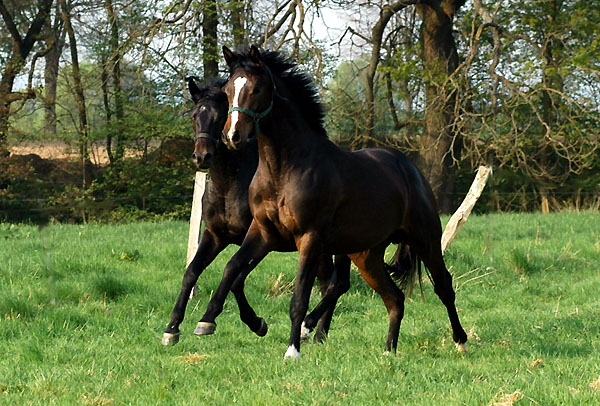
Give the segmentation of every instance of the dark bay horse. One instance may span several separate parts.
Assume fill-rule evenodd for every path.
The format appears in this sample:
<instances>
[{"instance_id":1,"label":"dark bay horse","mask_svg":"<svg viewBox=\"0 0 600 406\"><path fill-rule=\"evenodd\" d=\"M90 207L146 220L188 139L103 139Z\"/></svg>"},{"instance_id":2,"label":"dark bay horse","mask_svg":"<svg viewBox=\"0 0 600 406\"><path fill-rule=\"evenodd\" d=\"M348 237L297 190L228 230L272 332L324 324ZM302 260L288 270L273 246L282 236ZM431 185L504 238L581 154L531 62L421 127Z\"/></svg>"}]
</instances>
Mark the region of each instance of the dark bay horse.
<instances>
[{"instance_id":1,"label":"dark bay horse","mask_svg":"<svg viewBox=\"0 0 600 406\"><path fill-rule=\"evenodd\" d=\"M237 285L269 251L278 249L282 241L293 242L299 252L298 272L290 309L291 331L286 358L300 358L301 325L308 307L310 291L322 255L343 255L356 265L367 283L382 297L389 314L389 328L385 347L386 351L396 351L400 324L404 313L404 294L393 280L383 258L386 247L392 242L409 247L396 253L400 263L416 256L423 261L431 276L435 291L447 309L455 341L459 350L466 350L467 337L458 319L451 276L446 267L441 252L441 226L435 199L427 180L406 156L393 148L372 148L350 153L339 148L328 139L322 123L323 110L309 79L277 52L262 53L254 46L241 53L233 53L224 46L223 51L231 75L224 89L229 101L229 113L223 133L224 141L230 149L236 150L258 138L259 164L249 190L249 199L253 219L242 245L226 266L223 281L213 296L201 321L211 323L220 312L229 288ZM404 267L405 272L415 273L416 266Z\"/></svg>"},{"instance_id":2,"label":"dark bay horse","mask_svg":"<svg viewBox=\"0 0 600 406\"><path fill-rule=\"evenodd\" d=\"M256 139L231 152L221 141L221 134L227 115L227 98L220 88L227 80L210 81L200 87L190 78L188 82L190 93L195 104L191 114L194 128L195 147L193 156L199 169L210 170L210 175L202 201L202 214L205 224L196 254L184 273L181 290L171 315L171 319L163 335L162 345L175 344L179 338L179 326L183 320L190 293L199 276L221 251L231 244L241 244L252 220L248 202L248 189L258 164L258 152ZM243 292L243 283L241 279L233 290L239 309L241 318L258 336L265 336L268 328L265 320L257 316L249 304ZM322 294L329 289L348 289L350 282L329 287L332 271L331 256L323 258L319 266L318 277ZM325 309L325 304L318 308L316 318L321 320L314 338L318 341L326 337L335 305L334 301L328 300ZM198 335L210 334L215 331L216 324L199 323L195 331ZM295 250L295 246L290 246L290 250Z\"/></svg>"}]
</instances>

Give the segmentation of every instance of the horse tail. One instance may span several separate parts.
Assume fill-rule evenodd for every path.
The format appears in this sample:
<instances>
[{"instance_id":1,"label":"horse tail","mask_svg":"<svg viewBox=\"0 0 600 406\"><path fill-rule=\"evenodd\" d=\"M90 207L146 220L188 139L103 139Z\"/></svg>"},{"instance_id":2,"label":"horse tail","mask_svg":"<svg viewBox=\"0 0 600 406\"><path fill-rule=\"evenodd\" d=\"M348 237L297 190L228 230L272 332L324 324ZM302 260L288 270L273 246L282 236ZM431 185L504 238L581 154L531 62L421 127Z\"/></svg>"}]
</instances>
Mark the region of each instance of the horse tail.
<instances>
[{"instance_id":1,"label":"horse tail","mask_svg":"<svg viewBox=\"0 0 600 406\"><path fill-rule=\"evenodd\" d=\"M400 243L397 247L396 251L391 261L385 264L386 270L393 279L397 281L404 294L409 298L411 295L416 281L418 278L420 289L422 299L423 297L421 261L413 248L406 244Z\"/></svg>"}]
</instances>

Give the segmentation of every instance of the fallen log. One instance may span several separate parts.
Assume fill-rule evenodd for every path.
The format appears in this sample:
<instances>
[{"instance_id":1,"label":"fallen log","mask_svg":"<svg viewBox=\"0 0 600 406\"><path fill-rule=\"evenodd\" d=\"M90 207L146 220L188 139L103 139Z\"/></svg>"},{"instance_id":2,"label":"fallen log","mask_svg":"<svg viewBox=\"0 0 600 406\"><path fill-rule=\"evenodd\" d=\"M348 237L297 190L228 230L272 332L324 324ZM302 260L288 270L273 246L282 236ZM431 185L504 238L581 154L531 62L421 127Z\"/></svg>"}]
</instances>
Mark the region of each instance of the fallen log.
<instances>
[{"instance_id":1,"label":"fallen log","mask_svg":"<svg viewBox=\"0 0 600 406\"><path fill-rule=\"evenodd\" d=\"M458 232L467 220L474 206L481 194L492 171L491 166L480 166L477 171L475 178L465 198L457 210L452 216L448 222L443 232L441 244L443 253L452 242L458 233Z\"/></svg>"}]
</instances>

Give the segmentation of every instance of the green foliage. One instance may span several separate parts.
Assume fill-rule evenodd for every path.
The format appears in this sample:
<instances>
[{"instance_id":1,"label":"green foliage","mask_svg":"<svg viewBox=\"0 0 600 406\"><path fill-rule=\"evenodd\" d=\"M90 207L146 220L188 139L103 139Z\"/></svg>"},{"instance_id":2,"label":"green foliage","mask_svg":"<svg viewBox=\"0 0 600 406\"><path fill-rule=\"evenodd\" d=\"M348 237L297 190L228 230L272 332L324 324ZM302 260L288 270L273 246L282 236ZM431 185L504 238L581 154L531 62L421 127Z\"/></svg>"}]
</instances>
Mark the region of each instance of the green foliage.
<instances>
[{"instance_id":1,"label":"green foliage","mask_svg":"<svg viewBox=\"0 0 600 406\"><path fill-rule=\"evenodd\" d=\"M93 181L86 193L96 202L109 202L120 209L115 214L111 208L100 207L94 217L99 219L112 221L116 220L121 221L128 218L121 218L129 212L130 219L140 218L149 218L155 215L162 215L173 213L177 216L183 211L189 213L191 206L191 198L193 191L193 176L194 172L191 160L187 159L175 162L171 165L160 165L155 162L132 159L127 159L117 166L108 168L102 175Z\"/></svg>"},{"instance_id":2,"label":"green foliage","mask_svg":"<svg viewBox=\"0 0 600 406\"><path fill-rule=\"evenodd\" d=\"M222 274L223 267L237 248L231 246L199 277L199 297L190 302L179 345L164 348L159 341L180 287L185 263L187 224L183 222L155 222L115 225L53 225L38 231L35 227L0 224L2 247L0 254L0 339L2 352L11 356L0 358L0 403L7 404L196 404L227 405L234 403L258 405L290 404L341 405L486 405L503 404L511 395L520 402L546 405L597 404L600 352L598 315L600 300L597 294L600 253L599 214L595 212L574 212L548 215L526 214L471 216L445 255L453 276L458 310L469 337L469 354L456 353L446 312L425 277L423 302L418 296L407 300L396 356L382 355L389 317L382 302L353 270L351 290L339 300L328 340L324 344L302 343L302 359L297 362L281 362L289 334L289 307L292 291L283 288L272 294L275 283L286 284L296 275L297 254L270 254L251 275L245 288L249 301L269 324L269 333L263 338L256 337L239 319L238 309L230 295L213 336L197 337L191 334ZM136 261L122 261L118 254L140 252ZM514 260L532 268L530 272L518 272ZM319 295L315 287L310 308L315 305Z\"/></svg>"},{"instance_id":3,"label":"green foliage","mask_svg":"<svg viewBox=\"0 0 600 406\"><path fill-rule=\"evenodd\" d=\"M117 165L96 169L89 167L89 171L97 171L93 180L86 189L82 187L81 166L76 162L63 162L45 161L40 159L29 161L13 158L0 163L0 219L4 221L45 223L49 221L70 222L102 221L117 222L157 218L183 219L189 216L193 191L193 181L195 170L192 162L187 156L188 148L181 151L167 151L160 149L146 158L127 158ZM64 177L64 170L70 168L71 172L69 177Z\"/></svg>"},{"instance_id":4,"label":"green foliage","mask_svg":"<svg viewBox=\"0 0 600 406\"><path fill-rule=\"evenodd\" d=\"M347 148L354 149L370 145L382 144L389 133L392 126L385 97L385 88L380 86L376 91L375 104L376 127L374 133L376 138L371 140L364 139L366 129L365 125L367 114L365 101L364 76L364 71L369 61L364 57L353 61L345 61L340 64L327 85L325 93L325 99L329 108L327 113L326 122L329 137L333 139L337 144Z\"/></svg>"},{"instance_id":5,"label":"green foliage","mask_svg":"<svg viewBox=\"0 0 600 406\"><path fill-rule=\"evenodd\" d=\"M89 142L104 140L109 136L115 137L122 136L125 143L130 144L141 140L162 139L185 136L190 131L189 118L182 114L181 100L176 98L165 98L162 94L161 84L147 78L138 79L135 65L123 63L123 81L125 85L123 91L126 95L124 117L120 120L112 113L111 122L107 121L101 86L101 65L83 61L80 66L85 96L89 130ZM72 75L70 66L65 66L60 69L58 81L56 114L58 123L57 134L58 139L72 142L79 139L78 130L77 104L72 88ZM43 100L35 99L26 102L25 107L12 118L12 126L11 141L16 142L23 140L45 140L44 127L44 109ZM113 100L110 93L109 100Z\"/></svg>"}]
</instances>

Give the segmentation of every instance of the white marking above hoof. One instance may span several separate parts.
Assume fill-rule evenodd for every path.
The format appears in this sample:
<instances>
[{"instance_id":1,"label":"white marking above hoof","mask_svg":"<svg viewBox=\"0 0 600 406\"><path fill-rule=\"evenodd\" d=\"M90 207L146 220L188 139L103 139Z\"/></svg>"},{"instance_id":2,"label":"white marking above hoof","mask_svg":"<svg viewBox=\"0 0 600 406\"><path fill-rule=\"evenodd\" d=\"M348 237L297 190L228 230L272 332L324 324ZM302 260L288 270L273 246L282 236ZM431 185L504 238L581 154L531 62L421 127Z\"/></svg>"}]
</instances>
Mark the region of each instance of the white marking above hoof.
<instances>
[{"instance_id":1,"label":"white marking above hoof","mask_svg":"<svg viewBox=\"0 0 600 406\"><path fill-rule=\"evenodd\" d=\"M456 343L456 347L458 352L464 352L464 353L468 352L467 348L467 344L466 342L464 343Z\"/></svg>"},{"instance_id":2,"label":"white marking above hoof","mask_svg":"<svg viewBox=\"0 0 600 406\"><path fill-rule=\"evenodd\" d=\"M296 360L300 359L300 352L296 349L294 345L291 345L287 350L284 356L284 360L288 360L288 359L292 360Z\"/></svg>"},{"instance_id":3,"label":"white marking above hoof","mask_svg":"<svg viewBox=\"0 0 600 406\"><path fill-rule=\"evenodd\" d=\"M311 329L305 327L305 323L303 322L302 321L301 330L301 335L300 333L301 340L308 340L310 337Z\"/></svg>"},{"instance_id":4,"label":"white marking above hoof","mask_svg":"<svg viewBox=\"0 0 600 406\"><path fill-rule=\"evenodd\" d=\"M179 333L165 333L164 332L163 337L161 342L163 346L168 346L176 344L179 340Z\"/></svg>"}]
</instances>

